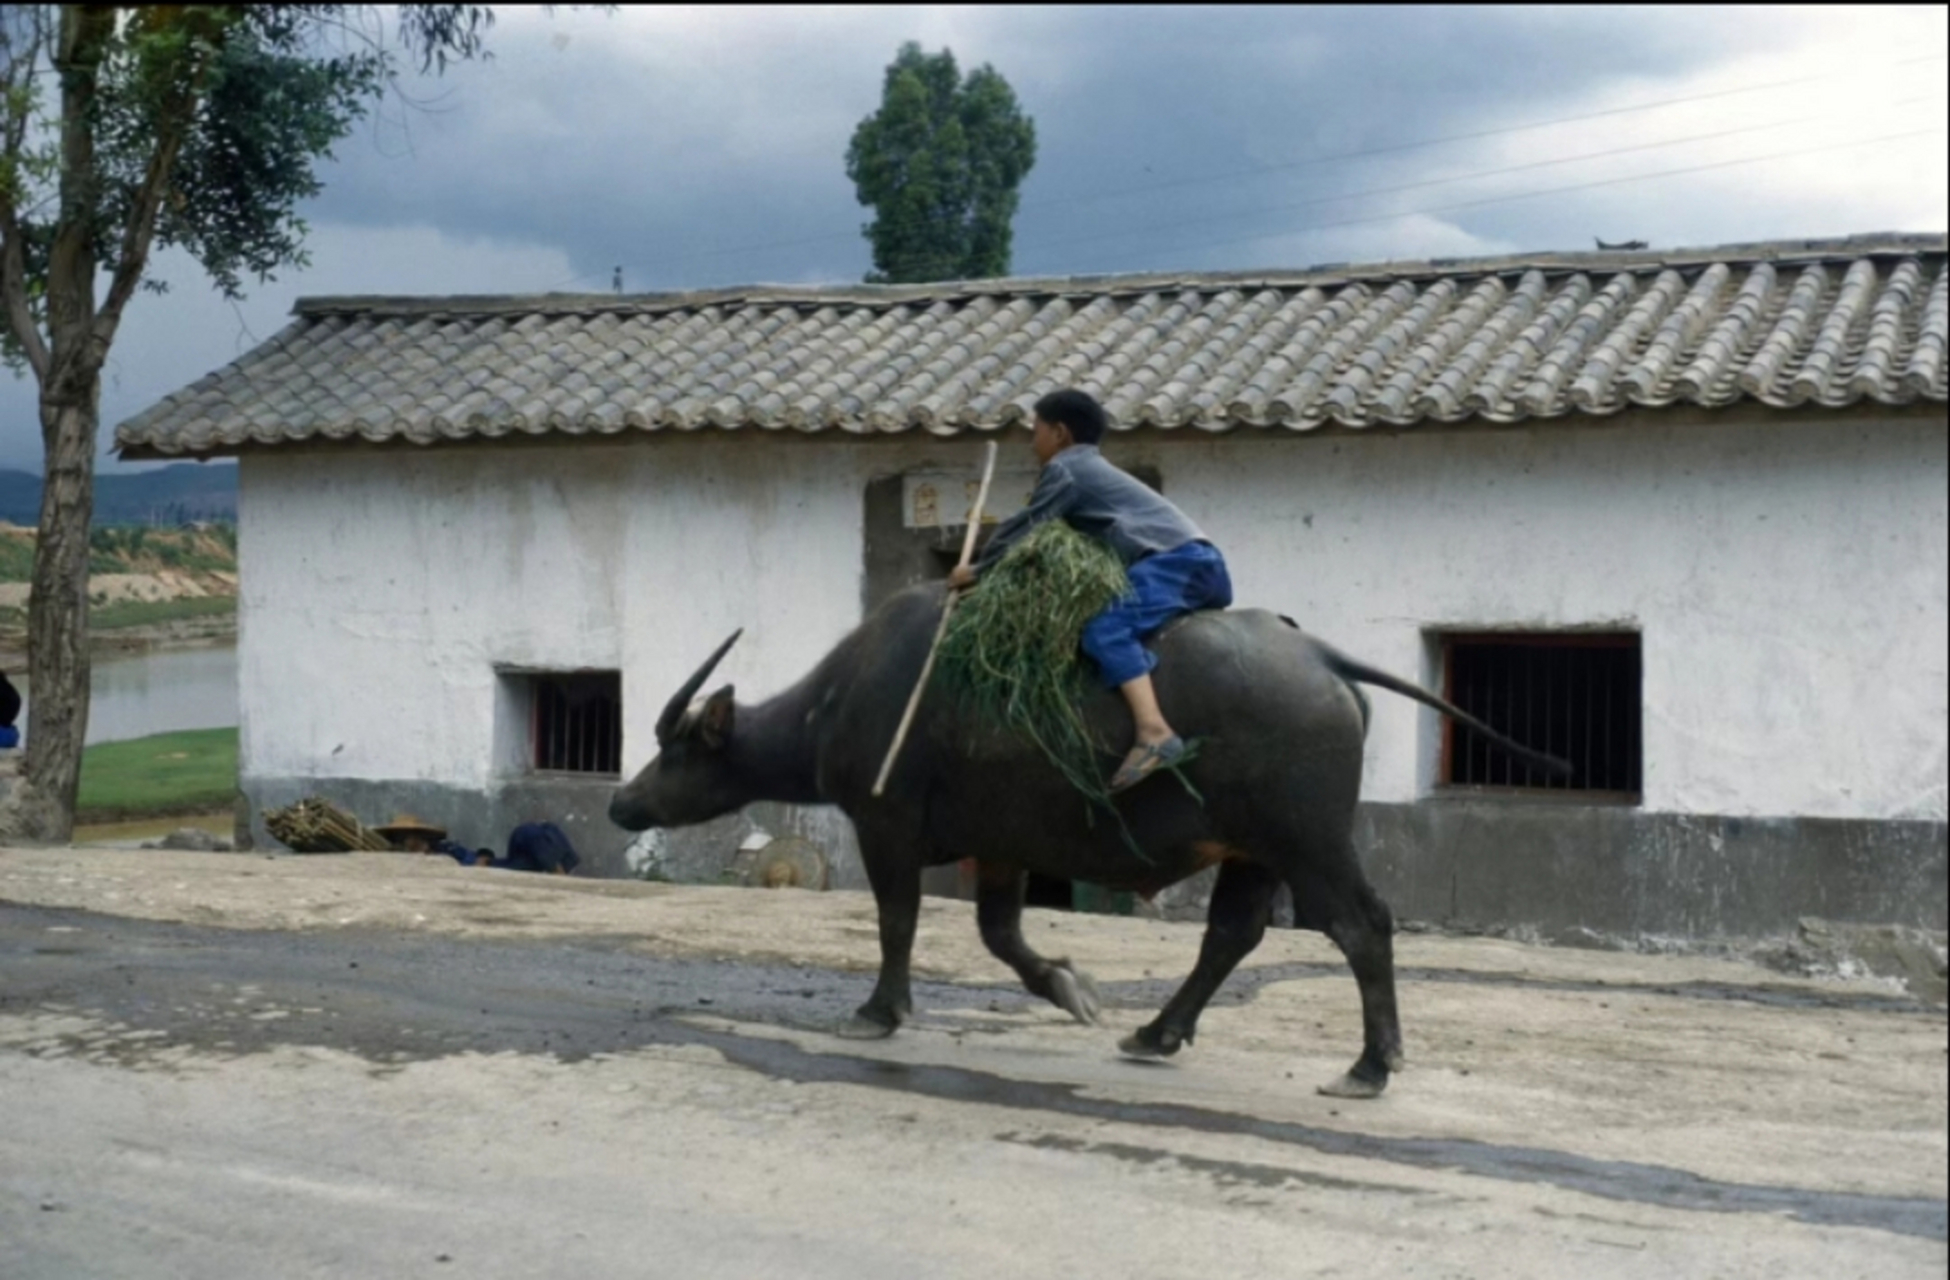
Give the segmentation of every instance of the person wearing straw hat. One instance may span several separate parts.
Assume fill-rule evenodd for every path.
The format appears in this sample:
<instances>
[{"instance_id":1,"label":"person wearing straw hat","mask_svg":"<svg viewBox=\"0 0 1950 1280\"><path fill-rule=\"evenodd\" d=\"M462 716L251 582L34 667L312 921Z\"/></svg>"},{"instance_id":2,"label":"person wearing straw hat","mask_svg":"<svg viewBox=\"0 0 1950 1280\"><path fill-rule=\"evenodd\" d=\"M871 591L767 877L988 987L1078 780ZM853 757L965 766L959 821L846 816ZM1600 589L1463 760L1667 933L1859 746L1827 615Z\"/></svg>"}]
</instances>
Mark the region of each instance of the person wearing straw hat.
<instances>
[{"instance_id":1,"label":"person wearing straw hat","mask_svg":"<svg viewBox=\"0 0 1950 1280\"><path fill-rule=\"evenodd\" d=\"M492 859L488 852L469 849L448 839L446 830L410 814L400 813L391 822L371 828L403 852L425 854L441 854L451 857L463 866L492 865Z\"/></svg>"}]
</instances>

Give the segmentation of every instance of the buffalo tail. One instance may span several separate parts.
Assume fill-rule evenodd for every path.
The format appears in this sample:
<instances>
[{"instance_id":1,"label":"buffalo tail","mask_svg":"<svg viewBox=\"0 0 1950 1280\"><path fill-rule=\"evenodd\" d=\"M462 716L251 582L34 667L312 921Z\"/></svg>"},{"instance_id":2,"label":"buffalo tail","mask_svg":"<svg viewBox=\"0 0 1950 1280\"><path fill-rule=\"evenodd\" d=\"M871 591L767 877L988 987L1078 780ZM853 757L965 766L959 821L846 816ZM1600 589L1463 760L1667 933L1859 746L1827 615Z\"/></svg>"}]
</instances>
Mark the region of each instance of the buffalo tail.
<instances>
[{"instance_id":1,"label":"buffalo tail","mask_svg":"<svg viewBox=\"0 0 1950 1280\"><path fill-rule=\"evenodd\" d=\"M1384 689L1416 701L1467 725L1491 743L1512 755L1548 771L1557 777L1568 777L1573 771L1568 761L1529 748L1496 731L1480 720L1420 686L1353 659L1317 639L1313 639L1330 667L1343 680Z\"/></svg>"}]
</instances>

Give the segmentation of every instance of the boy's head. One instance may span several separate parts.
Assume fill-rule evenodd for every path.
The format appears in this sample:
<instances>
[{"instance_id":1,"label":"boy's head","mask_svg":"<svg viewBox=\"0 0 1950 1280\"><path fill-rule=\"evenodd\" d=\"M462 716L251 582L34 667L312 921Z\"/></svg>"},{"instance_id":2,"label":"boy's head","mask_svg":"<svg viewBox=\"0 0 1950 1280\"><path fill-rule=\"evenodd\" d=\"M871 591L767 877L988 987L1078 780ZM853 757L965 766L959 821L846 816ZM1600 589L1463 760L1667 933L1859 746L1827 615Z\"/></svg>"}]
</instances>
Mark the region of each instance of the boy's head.
<instances>
[{"instance_id":1,"label":"boy's head","mask_svg":"<svg viewBox=\"0 0 1950 1280\"><path fill-rule=\"evenodd\" d=\"M1100 404L1090 394L1074 389L1064 389L1047 394L1034 403L1033 414L1036 419L1067 431L1072 444L1097 445L1106 431L1106 416Z\"/></svg>"}]
</instances>

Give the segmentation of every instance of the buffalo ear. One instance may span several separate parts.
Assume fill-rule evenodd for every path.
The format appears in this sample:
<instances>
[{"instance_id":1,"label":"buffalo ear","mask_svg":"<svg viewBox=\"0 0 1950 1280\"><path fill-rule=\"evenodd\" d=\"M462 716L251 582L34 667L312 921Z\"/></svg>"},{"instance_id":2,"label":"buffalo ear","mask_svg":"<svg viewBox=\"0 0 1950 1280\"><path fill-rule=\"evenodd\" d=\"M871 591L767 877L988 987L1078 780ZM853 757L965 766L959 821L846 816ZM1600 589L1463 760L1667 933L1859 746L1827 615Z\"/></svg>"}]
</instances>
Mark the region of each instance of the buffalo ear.
<instances>
[{"instance_id":1,"label":"buffalo ear","mask_svg":"<svg viewBox=\"0 0 1950 1280\"><path fill-rule=\"evenodd\" d=\"M697 723L699 736L704 745L712 749L722 748L731 735L734 718L734 685L728 684L712 694L706 701L699 714Z\"/></svg>"}]
</instances>

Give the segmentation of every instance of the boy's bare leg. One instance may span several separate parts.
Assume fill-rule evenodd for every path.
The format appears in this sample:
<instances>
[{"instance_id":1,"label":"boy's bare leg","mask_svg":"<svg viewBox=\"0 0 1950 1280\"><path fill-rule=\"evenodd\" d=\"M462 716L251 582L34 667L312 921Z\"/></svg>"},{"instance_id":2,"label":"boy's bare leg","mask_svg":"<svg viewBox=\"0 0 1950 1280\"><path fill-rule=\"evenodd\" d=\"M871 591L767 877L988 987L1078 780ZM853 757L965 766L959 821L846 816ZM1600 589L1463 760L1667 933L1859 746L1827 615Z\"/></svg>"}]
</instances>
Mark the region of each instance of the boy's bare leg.
<instances>
[{"instance_id":1,"label":"boy's bare leg","mask_svg":"<svg viewBox=\"0 0 1950 1280\"><path fill-rule=\"evenodd\" d=\"M1141 745L1158 745L1176 736L1164 718L1156 698L1153 682L1149 674L1143 674L1128 681L1119 687L1132 712L1136 731L1136 744Z\"/></svg>"},{"instance_id":2,"label":"boy's bare leg","mask_svg":"<svg viewBox=\"0 0 1950 1280\"><path fill-rule=\"evenodd\" d=\"M1135 785L1153 772L1181 757L1184 749L1182 745L1166 750L1163 745L1175 741L1176 736L1164 718L1157 702L1152 679L1142 674L1119 687L1132 711L1136 734L1136 742L1109 783L1109 791L1115 793Z\"/></svg>"}]
</instances>

